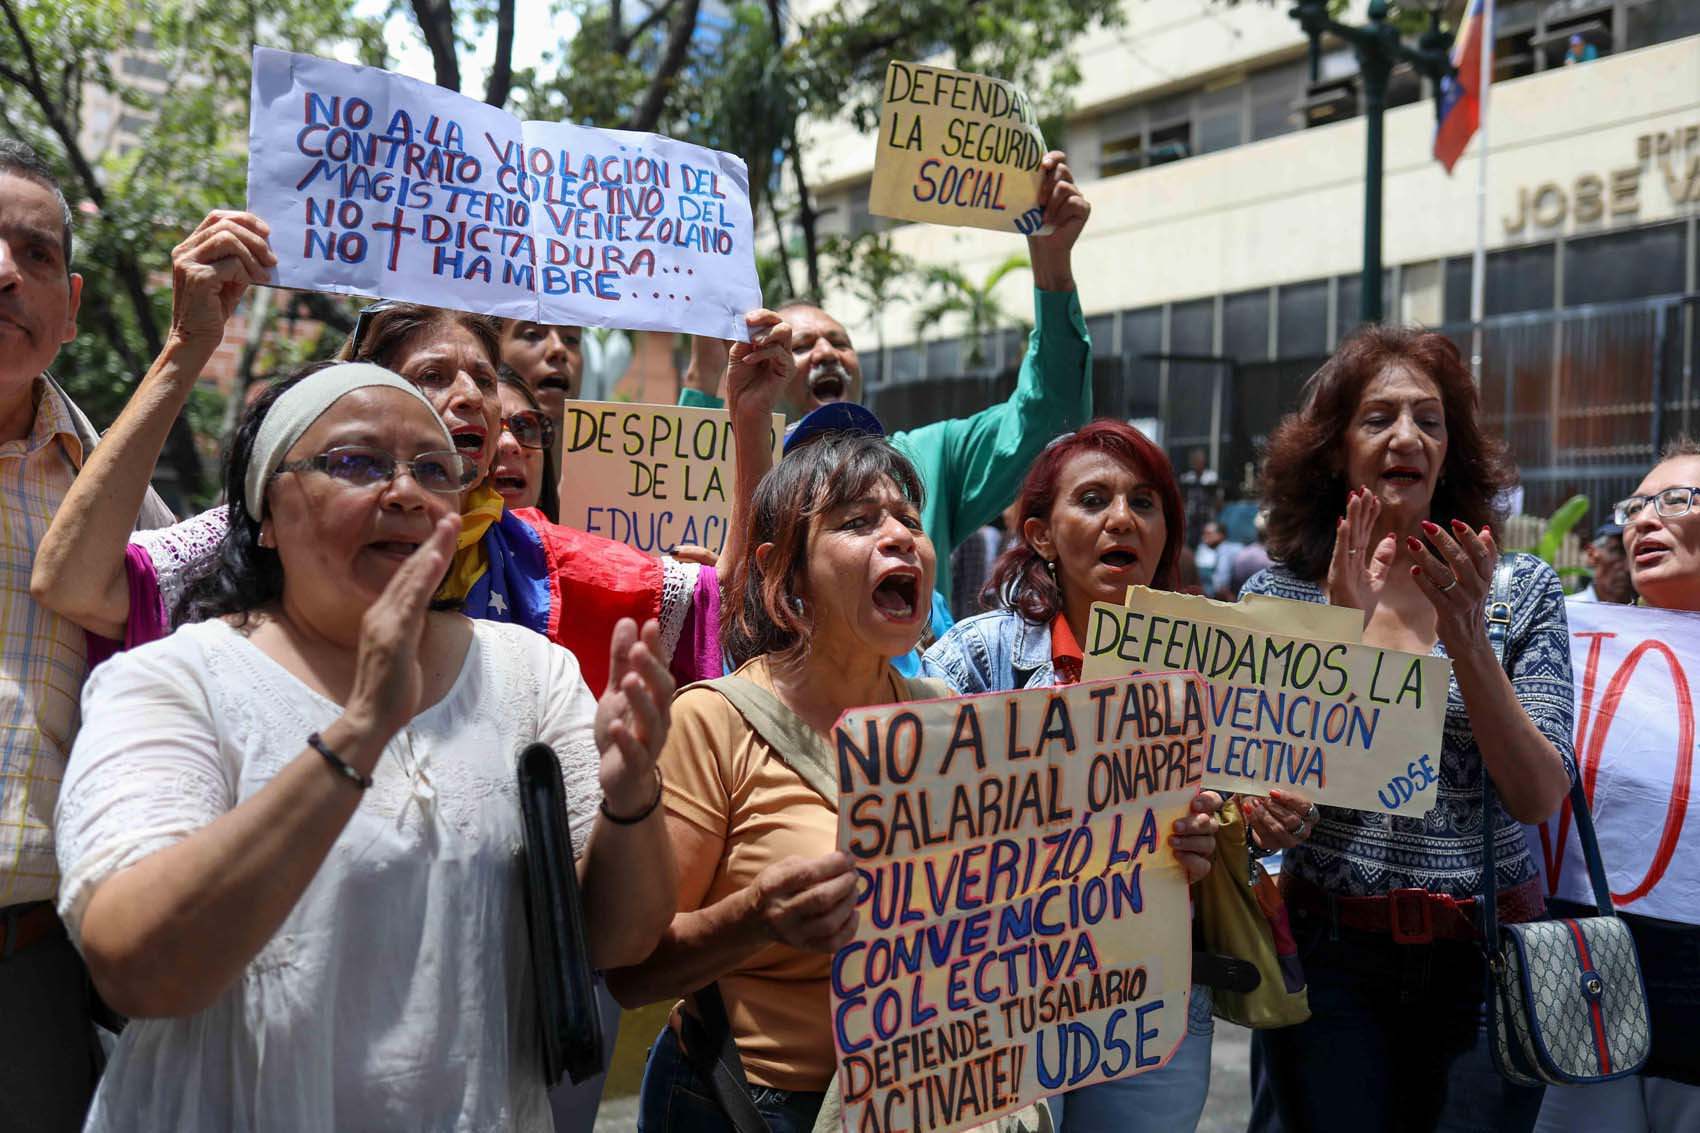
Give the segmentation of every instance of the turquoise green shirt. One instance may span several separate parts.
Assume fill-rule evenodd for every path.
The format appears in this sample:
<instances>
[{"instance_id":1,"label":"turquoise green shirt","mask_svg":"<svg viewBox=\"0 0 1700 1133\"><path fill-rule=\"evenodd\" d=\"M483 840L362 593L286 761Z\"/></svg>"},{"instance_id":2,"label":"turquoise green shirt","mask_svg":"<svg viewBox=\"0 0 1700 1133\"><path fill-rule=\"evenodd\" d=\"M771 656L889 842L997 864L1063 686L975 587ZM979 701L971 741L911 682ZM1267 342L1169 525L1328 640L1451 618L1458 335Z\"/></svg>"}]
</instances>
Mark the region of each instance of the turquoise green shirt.
<instances>
[{"instance_id":1,"label":"turquoise green shirt","mask_svg":"<svg viewBox=\"0 0 1700 1133\"><path fill-rule=\"evenodd\" d=\"M1014 392L1008 400L967 417L941 421L892 434L890 441L916 465L927 492L921 520L942 564L954 548L1011 504L1035 457L1054 438L1085 423L1092 416L1091 346L1076 292L1035 291L1035 323ZM680 396L680 405L721 409L723 400L687 388ZM942 565L937 574L937 588L948 598L952 572Z\"/></svg>"}]
</instances>

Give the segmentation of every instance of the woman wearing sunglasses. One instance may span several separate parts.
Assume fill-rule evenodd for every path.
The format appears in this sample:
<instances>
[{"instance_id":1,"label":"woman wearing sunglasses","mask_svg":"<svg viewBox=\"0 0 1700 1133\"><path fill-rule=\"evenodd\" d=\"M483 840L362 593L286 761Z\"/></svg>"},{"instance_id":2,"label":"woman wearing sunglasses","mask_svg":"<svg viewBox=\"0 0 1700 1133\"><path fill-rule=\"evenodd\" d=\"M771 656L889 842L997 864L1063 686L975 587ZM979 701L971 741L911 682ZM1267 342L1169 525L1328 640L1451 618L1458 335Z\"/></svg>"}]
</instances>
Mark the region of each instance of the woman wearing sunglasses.
<instances>
[{"instance_id":1,"label":"woman wearing sunglasses","mask_svg":"<svg viewBox=\"0 0 1700 1133\"><path fill-rule=\"evenodd\" d=\"M1700 926L1636 914L1631 907L1619 913L1633 935L1647 993L1652 1039L1651 1053L1641 1072L1619 1079L1578 1088L1548 1087L1535 1133L1577 1133L1606 1129L1628 1133L1673 1133L1700 1129L1700 1002L1695 966L1700 959ZM1642 606L1688 613L1693 637L1700 637L1700 443L1683 438L1671 442L1631 496L1615 505L1613 520L1621 525L1632 580ZM1611 768L1613 798L1669 799L1673 789L1669 751L1644 760L1624 760ZM1561 917L1593 915L1593 909L1554 899L1551 911ZM1595 803L1610 805L1603 784ZM1685 840L1681 852L1694 852ZM1624 728L1614 733L1621 745ZM1687 675L1692 688L1696 674Z\"/></svg>"},{"instance_id":2,"label":"woman wearing sunglasses","mask_svg":"<svg viewBox=\"0 0 1700 1133\"><path fill-rule=\"evenodd\" d=\"M559 476L554 447L555 424L544 412L529 385L509 368L504 365L498 372L500 405L502 415L495 464L492 470L492 483L510 511L536 507L550 522L559 522L558 482Z\"/></svg>"},{"instance_id":3,"label":"woman wearing sunglasses","mask_svg":"<svg viewBox=\"0 0 1700 1133\"><path fill-rule=\"evenodd\" d=\"M57 812L61 913L105 999L131 1018L97 1091L87 1129L237 1129L550 1129L521 886L515 753L537 740L560 753L593 962L601 968L646 957L673 913L672 859L661 812L657 756L667 733L673 682L660 659L658 625L621 622L604 657L613 677L598 705L570 652L525 629L430 608L460 532L458 496L476 474L429 401L397 375L371 365L340 365L266 392L240 427L226 467L229 528L211 571L192 584L187 601L206 619L99 667L84 689L83 719Z\"/></svg>"},{"instance_id":4,"label":"woman wearing sunglasses","mask_svg":"<svg viewBox=\"0 0 1700 1133\"><path fill-rule=\"evenodd\" d=\"M605 680L604 657L615 624L623 617L661 622L663 652L681 683L718 675L718 580L711 569L642 554L622 544L548 522L541 514L510 512L489 480L500 440L502 412L497 377L501 349L498 319L387 300L369 307L339 357L390 368L418 388L438 412L458 451L477 468L473 486L461 495L462 532L438 597L472 616L523 624L574 650L593 686ZM134 513L172 422L224 334L225 324L250 283L264 282L271 257L265 222L247 213L214 212L174 253L173 330L165 349L80 475L41 545L31 589L37 600L95 634L134 645L164 633L167 615L180 622L183 586L206 566L226 531L227 516L218 508L127 545ZM770 348L750 355L749 366L788 365L789 352ZM757 346L775 328L757 330Z\"/></svg>"}]
</instances>

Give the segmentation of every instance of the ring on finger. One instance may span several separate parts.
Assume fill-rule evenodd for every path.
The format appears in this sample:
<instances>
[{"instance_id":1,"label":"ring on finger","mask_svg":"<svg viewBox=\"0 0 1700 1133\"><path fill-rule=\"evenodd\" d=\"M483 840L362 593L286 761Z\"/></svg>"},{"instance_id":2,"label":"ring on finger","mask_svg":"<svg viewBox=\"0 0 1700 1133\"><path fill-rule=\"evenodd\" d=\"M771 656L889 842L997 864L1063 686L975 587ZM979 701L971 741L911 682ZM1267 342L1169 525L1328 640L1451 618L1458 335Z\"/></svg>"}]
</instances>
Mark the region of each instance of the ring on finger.
<instances>
[{"instance_id":1,"label":"ring on finger","mask_svg":"<svg viewBox=\"0 0 1700 1133\"><path fill-rule=\"evenodd\" d=\"M1448 592L1457 587L1458 583L1458 579L1455 575L1445 585L1437 587L1438 592L1443 594Z\"/></svg>"},{"instance_id":2,"label":"ring on finger","mask_svg":"<svg viewBox=\"0 0 1700 1133\"><path fill-rule=\"evenodd\" d=\"M1312 803L1306 812L1303 818L1304 825L1315 826L1320 820L1320 812L1319 808L1316 804Z\"/></svg>"}]
</instances>

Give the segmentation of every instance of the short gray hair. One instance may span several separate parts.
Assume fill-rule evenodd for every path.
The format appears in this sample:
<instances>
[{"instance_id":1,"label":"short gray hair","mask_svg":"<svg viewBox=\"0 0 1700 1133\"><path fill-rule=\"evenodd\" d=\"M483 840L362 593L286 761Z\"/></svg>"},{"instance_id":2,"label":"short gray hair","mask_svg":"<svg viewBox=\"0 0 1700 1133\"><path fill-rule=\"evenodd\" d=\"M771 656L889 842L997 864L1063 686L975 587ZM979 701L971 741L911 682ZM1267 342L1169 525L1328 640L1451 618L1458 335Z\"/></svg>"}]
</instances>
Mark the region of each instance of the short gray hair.
<instances>
[{"instance_id":1,"label":"short gray hair","mask_svg":"<svg viewBox=\"0 0 1700 1133\"><path fill-rule=\"evenodd\" d=\"M58 180L52 171L31 146L15 139L0 138L0 175L13 175L36 182L52 190L59 206L62 226L62 244L66 269L69 274L73 248L72 213Z\"/></svg>"}]
</instances>

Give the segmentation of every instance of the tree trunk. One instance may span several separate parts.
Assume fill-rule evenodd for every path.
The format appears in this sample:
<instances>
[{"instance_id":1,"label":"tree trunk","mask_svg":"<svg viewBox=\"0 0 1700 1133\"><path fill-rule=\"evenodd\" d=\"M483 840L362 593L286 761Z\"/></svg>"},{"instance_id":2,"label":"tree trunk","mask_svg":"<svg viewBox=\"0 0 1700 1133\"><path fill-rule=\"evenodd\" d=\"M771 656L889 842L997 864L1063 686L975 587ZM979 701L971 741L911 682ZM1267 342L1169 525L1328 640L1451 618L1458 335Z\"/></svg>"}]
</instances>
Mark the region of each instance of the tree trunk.
<instances>
[{"instance_id":1,"label":"tree trunk","mask_svg":"<svg viewBox=\"0 0 1700 1133\"><path fill-rule=\"evenodd\" d=\"M458 92L462 86L455 39L455 17L451 0L412 0L412 8L423 37L432 55L436 84Z\"/></svg>"},{"instance_id":2,"label":"tree trunk","mask_svg":"<svg viewBox=\"0 0 1700 1133\"><path fill-rule=\"evenodd\" d=\"M813 206L811 194L802 165L800 145L794 120L789 126L789 155L798 198L797 219L803 237L805 261L809 295L818 302L822 299L822 292L817 233L817 215Z\"/></svg>"},{"instance_id":3,"label":"tree trunk","mask_svg":"<svg viewBox=\"0 0 1700 1133\"><path fill-rule=\"evenodd\" d=\"M654 131L658 126L675 78L685 62L689 46L697 26L700 0L684 0L679 13L675 16L664 51L638 110L628 128L638 131Z\"/></svg>"},{"instance_id":4,"label":"tree trunk","mask_svg":"<svg viewBox=\"0 0 1700 1133\"><path fill-rule=\"evenodd\" d=\"M488 104L499 108L505 104L511 91L512 79L512 52L515 27L515 0L497 0L495 56L487 83L484 101Z\"/></svg>"}]
</instances>

